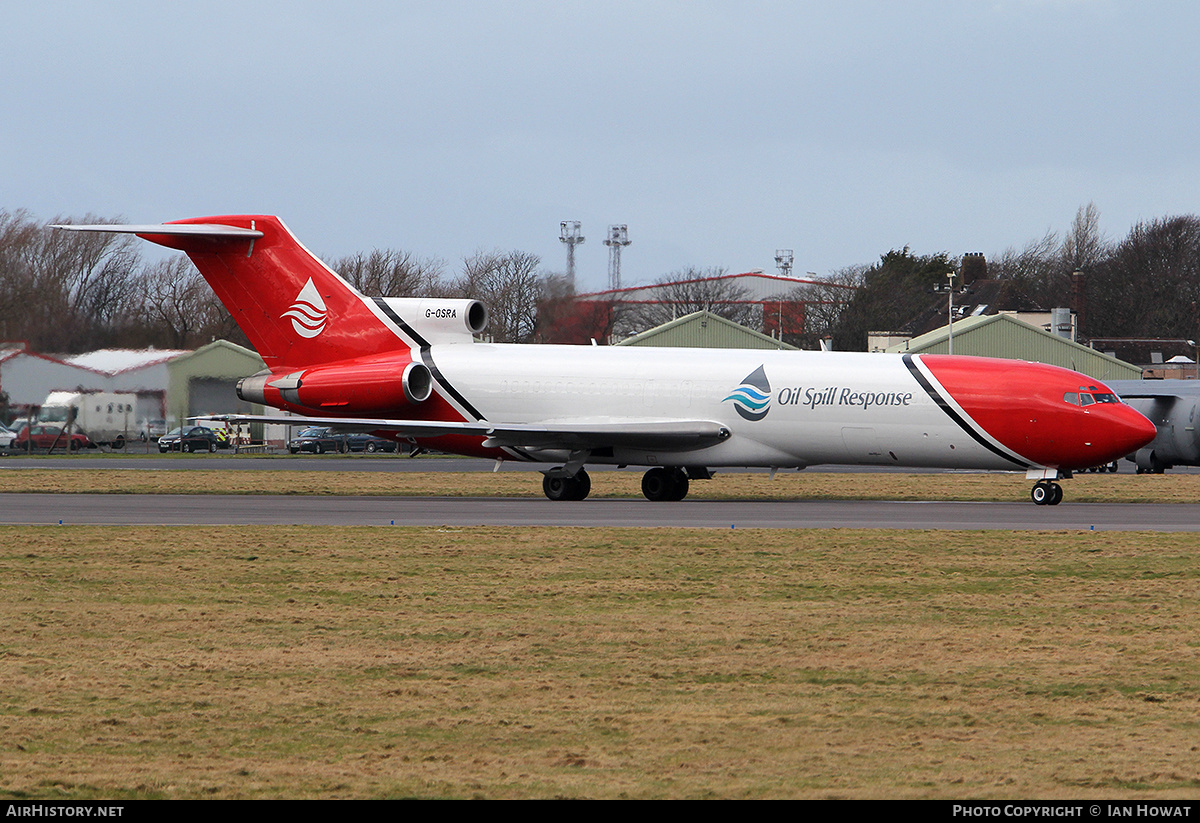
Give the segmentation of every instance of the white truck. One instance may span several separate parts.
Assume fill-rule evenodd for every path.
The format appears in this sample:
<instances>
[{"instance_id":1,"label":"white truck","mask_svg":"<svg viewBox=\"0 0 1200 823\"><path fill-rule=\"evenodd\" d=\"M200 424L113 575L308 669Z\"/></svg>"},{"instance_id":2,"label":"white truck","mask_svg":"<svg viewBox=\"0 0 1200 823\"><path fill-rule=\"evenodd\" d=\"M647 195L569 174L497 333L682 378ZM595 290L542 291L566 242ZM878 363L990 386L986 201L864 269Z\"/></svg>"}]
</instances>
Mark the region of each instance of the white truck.
<instances>
[{"instance_id":1,"label":"white truck","mask_svg":"<svg viewBox=\"0 0 1200 823\"><path fill-rule=\"evenodd\" d=\"M37 418L39 422L55 424L66 429L70 420L76 431L82 431L95 443L117 449L123 448L128 439L139 439L145 427L145 422L137 419L137 397L136 393L95 391L89 392L54 391L49 394L42 405Z\"/></svg>"}]
</instances>

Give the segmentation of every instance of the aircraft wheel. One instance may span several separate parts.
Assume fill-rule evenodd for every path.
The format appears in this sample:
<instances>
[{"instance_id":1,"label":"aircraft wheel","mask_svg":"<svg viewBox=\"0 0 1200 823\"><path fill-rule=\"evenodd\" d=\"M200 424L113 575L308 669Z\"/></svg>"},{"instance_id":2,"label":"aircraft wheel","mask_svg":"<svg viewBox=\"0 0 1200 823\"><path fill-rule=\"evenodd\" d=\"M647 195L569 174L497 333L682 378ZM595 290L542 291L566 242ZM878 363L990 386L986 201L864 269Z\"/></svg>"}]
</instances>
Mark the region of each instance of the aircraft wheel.
<instances>
[{"instance_id":1,"label":"aircraft wheel","mask_svg":"<svg viewBox=\"0 0 1200 823\"><path fill-rule=\"evenodd\" d=\"M689 486L687 477L683 470L676 468L655 467L649 470L644 474L642 482L642 490L645 497L654 502L682 500L686 496Z\"/></svg>"},{"instance_id":2,"label":"aircraft wheel","mask_svg":"<svg viewBox=\"0 0 1200 823\"><path fill-rule=\"evenodd\" d=\"M591 485L590 477L585 470L580 469L574 477L557 472L545 475L543 479L543 492L549 500L559 500L580 501L586 498L590 491Z\"/></svg>"},{"instance_id":3,"label":"aircraft wheel","mask_svg":"<svg viewBox=\"0 0 1200 823\"><path fill-rule=\"evenodd\" d=\"M689 481L685 471L681 469L674 469L671 473L672 488L670 497L668 499L672 501L680 501L684 499L688 493L689 489Z\"/></svg>"},{"instance_id":4,"label":"aircraft wheel","mask_svg":"<svg viewBox=\"0 0 1200 823\"><path fill-rule=\"evenodd\" d=\"M1031 493L1031 499L1037 505L1046 505L1051 497L1050 485L1044 481L1040 481L1033 486Z\"/></svg>"},{"instance_id":5,"label":"aircraft wheel","mask_svg":"<svg viewBox=\"0 0 1200 823\"><path fill-rule=\"evenodd\" d=\"M1034 485L1031 491L1031 498L1034 503L1038 505L1056 505L1060 503L1063 498L1063 492L1061 486L1056 483L1048 481L1040 481Z\"/></svg>"},{"instance_id":6,"label":"aircraft wheel","mask_svg":"<svg viewBox=\"0 0 1200 823\"><path fill-rule=\"evenodd\" d=\"M590 492L591 484L590 477L585 470L580 469L576 475L569 480L572 487L572 494L569 499L580 501L584 500Z\"/></svg>"},{"instance_id":7,"label":"aircraft wheel","mask_svg":"<svg viewBox=\"0 0 1200 823\"><path fill-rule=\"evenodd\" d=\"M656 467L647 471L644 475L641 483L643 495L649 500L655 502L663 501L668 499L667 495L669 484L666 471L662 468Z\"/></svg>"}]
</instances>

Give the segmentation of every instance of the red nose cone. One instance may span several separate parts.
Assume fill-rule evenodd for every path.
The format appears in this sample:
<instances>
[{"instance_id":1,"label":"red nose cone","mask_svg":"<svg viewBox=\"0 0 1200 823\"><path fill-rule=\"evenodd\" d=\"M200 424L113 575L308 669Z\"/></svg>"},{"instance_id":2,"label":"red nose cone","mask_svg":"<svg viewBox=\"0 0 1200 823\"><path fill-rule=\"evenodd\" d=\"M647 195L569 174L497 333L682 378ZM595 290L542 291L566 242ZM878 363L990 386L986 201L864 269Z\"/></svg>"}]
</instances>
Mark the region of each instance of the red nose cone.
<instances>
[{"instance_id":1,"label":"red nose cone","mask_svg":"<svg viewBox=\"0 0 1200 823\"><path fill-rule=\"evenodd\" d=\"M1154 424L1134 409L1116 401L1112 392L1102 383L1084 375L1051 365L985 358L924 355L920 358L974 424L1014 455L1031 464L1066 469L1080 469L1112 462L1132 453L1153 440L1157 433Z\"/></svg>"},{"instance_id":2,"label":"red nose cone","mask_svg":"<svg viewBox=\"0 0 1200 823\"><path fill-rule=\"evenodd\" d=\"M1130 454L1151 442L1157 436L1157 430L1153 422L1131 407L1122 406L1118 409L1121 413L1121 420L1117 425L1119 432L1115 434L1113 439L1123 444L1119 456Z\"/></svg>"}]
</instances>

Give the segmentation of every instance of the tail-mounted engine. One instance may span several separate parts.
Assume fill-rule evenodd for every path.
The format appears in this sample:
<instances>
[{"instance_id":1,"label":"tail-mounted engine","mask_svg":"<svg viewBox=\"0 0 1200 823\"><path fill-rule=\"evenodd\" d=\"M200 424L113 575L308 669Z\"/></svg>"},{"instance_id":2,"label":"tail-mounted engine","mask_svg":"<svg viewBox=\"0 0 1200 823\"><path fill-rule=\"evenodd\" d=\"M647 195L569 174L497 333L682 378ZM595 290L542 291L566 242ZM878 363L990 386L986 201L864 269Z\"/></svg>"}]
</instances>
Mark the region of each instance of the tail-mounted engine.
<instances>
[{"instance_id":1,"label":"tail-mounted engine","mask_svg":"<svg viewBox=\"0 0 1200 823\"><path fill-rule=\"evenodd\" d=\"M379 298L383 304L429 344L439 343L472 342L474 336L482 333L488 325L488 312L484 304L476 300L464 300L413 298L390 298Z\"/></svg>"},{"instance_id":2,"label":"tail-mounted engine","mask_svg":"<svg viewBox=\"0 0 1200 823\"><path fill-rule=\"evenodd\" d=\"M241 379L237 385L237 395L245 401L283 409L364 416L393 414L402 407L420 404L429 398L432 392L433 380L430 370L422 363L412 361L408 351L321 365L288 373L263 372Z\"/></svg>"}]
</instances>

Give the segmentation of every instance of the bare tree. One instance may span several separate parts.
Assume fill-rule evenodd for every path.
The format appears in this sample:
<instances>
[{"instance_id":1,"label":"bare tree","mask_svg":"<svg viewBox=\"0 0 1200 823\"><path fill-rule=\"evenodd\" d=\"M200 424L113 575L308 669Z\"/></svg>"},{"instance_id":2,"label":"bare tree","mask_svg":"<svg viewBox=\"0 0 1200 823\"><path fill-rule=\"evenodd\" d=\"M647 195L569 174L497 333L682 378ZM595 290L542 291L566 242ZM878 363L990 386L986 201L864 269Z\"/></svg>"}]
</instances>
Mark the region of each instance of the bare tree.
<instances>
[{"instance_id":1,"label":"bare tree","mask_svg":"<svg viewBox=\"0 0 1200 823\"><path fill-rule=\"evenodd\" d=\"M1200 216L1182 215L1137 224L1109 255L1095 265L1088 282L1088 332L1093 336L1177 337L1199 339L1200 331Z\"/></svg>"},{"instance_id":2,"label":"bare tree","mask_svg":"<svg viewBox=\"0 0 1200 823\"><path fill-rule=\"evenodd\" d=\"M758 331L762 326L761 307L748 290L734 279L727 276L727 269L720 267L685 267L660 278L653 286L653 297L643 302L627 304L617 324L617 334L623 336L640 332L703 309Z\"/></svg>"},{"instance_id":3,"label":"bare tree","mask_svg":"<svg viewBox=\"0 0 1200 823\"><path fill-rule=\"evenodd\" d=\"M1064 279L1061 251L1062 247L1057 233L1048 230L1041 238L1029 242L1019 251L1012 246L988 263L989 277L1007 281L1010 285L1009 300L1015 303L1027 305L1031 308L1049 308L1066 304L1061 301L1069 294L1069 282Z\"/></svg>"},{"instance_id":4,"label":"bare tree","mask_svg":"<svg viewBox=\"0 0 1200 823\"><path fill-rule=\"evenodd\" d=\"M142 307L145 343L170 348L184 349L206 344L216 339L226 339L245 345L249 345L232 317L187 257L179 255L158 262L145 269L141 278L144 300Z\"/></svg>"},{"instance_id":5,"label":"bare tree","mask_svg":"<svg viewBox=\"0 0 1200 823\"><path fill-rule=\"evenodd\" d=\"M437 296L447 290L443 280L445 262L435 258L420 258L409 252L391 249L375 249L368 254L358 253L333 260L328 265L362 293L372 296L405 297L414 296Z\"/></svg>"},{"instance_id":6,"label":"bare tree","mask_svg":"<svg viewBox=\"0 0 1200 823\"><path fill-rule=\"evenodd\" d=\"M863 286L867 272L872 268L864 263L841 268L815 282L798 286L787 293L786 299L804 304L804 334L798 339L791 339L785 334L785 342L807 348L815 348L821 339L831 337L842 315L853 298L856 290Z\"/></svg>"},{"instance_id":7,"label":"bare tree","mask_svg":"<svg viewBox=\"0 0 1200 823\"><path fill-rule=\"evenodd\" d=\"M25 212L0 215L0 277L9 294L5 299L5 336L25 338L37 348L46 351L75 352L119 342L136 313L140 298L136 280L141 261L136 250L137 239L124 235L55 232L47 225L36 224ZM86 215L83 222L106 222L92 215ZM62 217L53 222L71 222Z\"/></svg>"},{"instance_id":8,"label":"bare tree","mask_svg":"<svg viewBox=\"0 0 1200 823\"><path fill-rule=\"evenodd\" d=\"M1059 255L1061 265L1067 276L1076 271L1090 270L1111 252L1112 245L1099 228L1099 212L1093 201L1080 207L1064 240Z\"/></svg>"},{"instance_id":9,"label":"bare tree","mask_svg":"<svg viewBox=\"0 0 1200 823\"><path fill-rule=\"evenodd\" d=\"M29 326L26 320L27 310L35 296L35 277L32 262L42 226L23 210L12 212L0 209L0 339L27 339Z\"/></svg>"},{"instance_id":10,"label":"bare tree","mask_svg":"<svg viewBox=\"0 0 1200 823\"><path fill-rule=\"evenodd\" d=\"M520 251L477 252L464 260L463 274L454 285L454 291L459 297L479 299L487 305L490 317L488 335L497 342L531 342L536 334L538 306L543 292L543 277L538 274L540 259L537 255Z\"/></svg>"}]
</instances>

